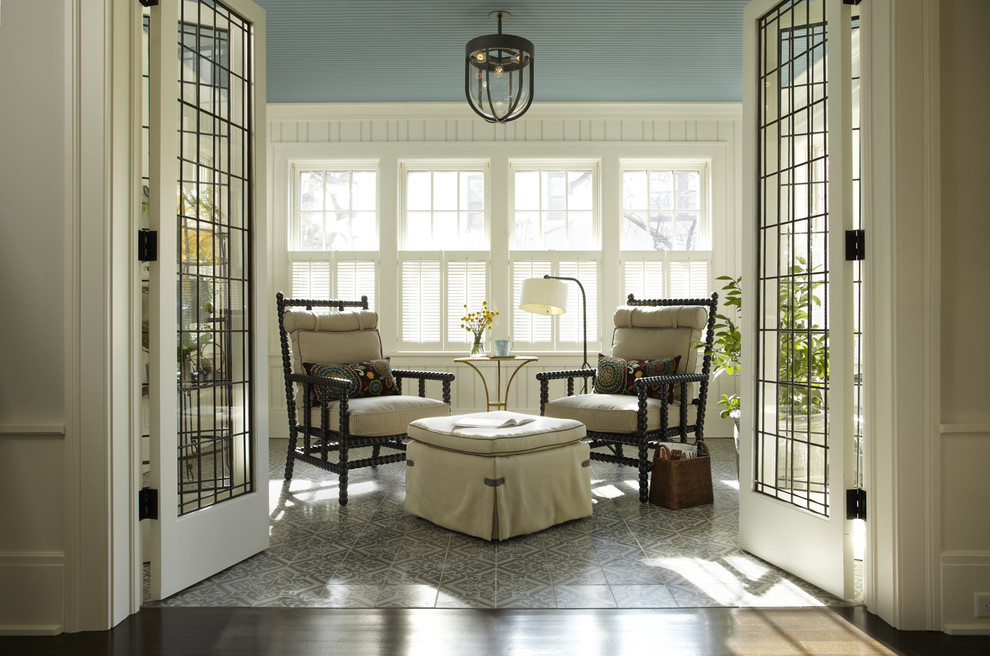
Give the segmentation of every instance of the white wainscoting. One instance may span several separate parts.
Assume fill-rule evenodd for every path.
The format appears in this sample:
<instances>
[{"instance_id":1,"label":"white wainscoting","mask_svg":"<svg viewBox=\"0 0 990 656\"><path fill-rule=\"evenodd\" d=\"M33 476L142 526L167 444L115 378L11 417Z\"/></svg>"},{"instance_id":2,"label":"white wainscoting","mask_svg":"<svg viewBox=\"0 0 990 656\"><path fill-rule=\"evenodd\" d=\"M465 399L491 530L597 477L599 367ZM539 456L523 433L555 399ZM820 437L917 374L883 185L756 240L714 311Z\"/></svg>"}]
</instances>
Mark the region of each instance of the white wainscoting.
<instances>
[{"instance_id":1,"label":"white wainscoting","mask_svg":"<svg viewBox=\"0 0 990 656\"><path fill-rule=\"evenodd\" d=\"M0 552L0 590L4 591L0 598L0 635L55 635L62 632L64 611L61 603L64 586L64 552Z\"/></svg>"},{"instance_id":2,"label":"white wainscoting","mask_svg":"<svg viewBox=\"0 0 990 656\"><path fill-rule=\"evenodd\" d=\"M990 463L990 422L948 422L939 425L940 441L942 502L939 523L941 529L940 542L942 549L939 560L941 588L941 619L943 631L952 634L975 634L990 635L990 619L976 618L974 610L974 593L990 593L990 551L986 548L990 541L990 491L987 487L987 470Z\"/></svg>"},{"instance_id":3,"label":"white wainscoting","mask_svg":"<svg viewBox=\"0 0 990 656\"><path fill-rule=\"evenodd\" d=\"M0 495L5 501L0 520L6 531L0 531L0 635L47 635L63 631L65 572L64 536L65 454L65 425L60 423L0 424Z\"/></svg>"}]
</instances>

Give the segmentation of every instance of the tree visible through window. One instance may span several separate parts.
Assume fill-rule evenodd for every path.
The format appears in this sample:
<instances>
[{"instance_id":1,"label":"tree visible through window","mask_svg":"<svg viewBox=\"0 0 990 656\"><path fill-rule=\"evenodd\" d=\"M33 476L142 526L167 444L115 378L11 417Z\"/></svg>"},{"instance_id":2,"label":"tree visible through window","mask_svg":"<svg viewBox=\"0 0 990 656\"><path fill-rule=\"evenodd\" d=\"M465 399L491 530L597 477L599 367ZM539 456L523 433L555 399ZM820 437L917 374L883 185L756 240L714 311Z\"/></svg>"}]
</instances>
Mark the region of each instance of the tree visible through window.
<instances>
[{"instance_id":1,"label":"tree visible through window","mask_svg":"<svg viewBox=\"0 0 990 656\"><path fill-rule=\"evenodd\" d=\"M646 165L629 161L622 169L622 229L620 241L622 252L624 295L632 294L641 298L669 297L682 298L695 298L707 296L710 290L711 240L709 235L707 165L703 163L687 163L683 166Z\"/></svg>"}]
</instances>

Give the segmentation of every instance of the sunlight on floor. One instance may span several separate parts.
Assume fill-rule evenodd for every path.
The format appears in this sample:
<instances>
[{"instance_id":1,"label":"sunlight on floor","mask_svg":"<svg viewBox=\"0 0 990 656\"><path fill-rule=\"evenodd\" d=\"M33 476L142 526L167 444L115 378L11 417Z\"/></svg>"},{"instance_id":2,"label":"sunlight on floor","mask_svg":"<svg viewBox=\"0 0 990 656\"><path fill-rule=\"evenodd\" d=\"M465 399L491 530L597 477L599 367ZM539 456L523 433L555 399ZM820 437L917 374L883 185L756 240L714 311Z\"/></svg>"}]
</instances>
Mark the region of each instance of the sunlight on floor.
<instances>
[{"instance_id":1,"label":"sunlight on floor","mask_svg":"<svg viewBox=\"0 0 990 656\"><path fill-rule=\"evenodd\" d=\"M655 558L652 562L658 566L676 572L703 593L720 605L729 606L825 606L823 603L787 579L779 578L763 589L768 584L765 580L757 586L757 581L766 578L767 571L755 579L749 574L745 575L751 582L744 581L717 561L695 558ZM742 558L737 558L732 568L739 570ZM756 569L750 569L750 573L755 573Z\"/></svg>"},{"instance_id":2,"label":"sunlight on floor","mask_svg":"<svg viewBox=\"0 0 990 656\"><path fill-rule=\"evenodd\" d=\"M593 495L607 499L621 497L624 493L613 485L601 485L603 486L594 487L592 490Z\"/></svg>"}]
</instances>

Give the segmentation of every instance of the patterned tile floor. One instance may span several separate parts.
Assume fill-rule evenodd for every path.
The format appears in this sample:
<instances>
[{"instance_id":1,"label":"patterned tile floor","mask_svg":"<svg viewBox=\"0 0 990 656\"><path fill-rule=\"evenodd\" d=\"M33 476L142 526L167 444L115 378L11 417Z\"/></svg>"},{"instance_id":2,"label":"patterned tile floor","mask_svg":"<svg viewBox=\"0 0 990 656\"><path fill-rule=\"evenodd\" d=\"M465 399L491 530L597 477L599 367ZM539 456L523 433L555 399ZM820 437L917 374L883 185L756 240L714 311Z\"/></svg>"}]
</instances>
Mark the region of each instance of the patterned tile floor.
<instances>
[{"instance_id":1,"label":"patterned tile floor","mask_svg":"<svg viewBox=\"0 0 990 656\"><path fill-rule=\"evenodd\" d=\"M270 548L210 578L152 606L228 606L484 608L626 608L753 607L848 605L836 598L741 550L737 542L738 490L732 439L709 439L713 463L714 504L675 511L639 503L634 469L598 462L592 464L593 516L495 544L441 528L404 511L404 467L396 464L351 472L349 505L338 505L336 477L306 464L296 464L294 479L286 486L282 477L287 440L272 440L270 447Z\"/></svg>"}]
</instances>

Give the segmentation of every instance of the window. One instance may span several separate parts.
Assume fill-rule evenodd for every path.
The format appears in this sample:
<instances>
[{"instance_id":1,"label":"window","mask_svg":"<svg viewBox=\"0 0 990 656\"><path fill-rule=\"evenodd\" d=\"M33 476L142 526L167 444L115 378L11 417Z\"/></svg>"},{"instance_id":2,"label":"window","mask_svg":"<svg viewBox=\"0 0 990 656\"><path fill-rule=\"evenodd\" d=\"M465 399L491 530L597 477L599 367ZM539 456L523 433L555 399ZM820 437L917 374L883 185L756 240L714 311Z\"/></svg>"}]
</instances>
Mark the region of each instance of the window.
<instances>
[{"instance_id":1,"label":"window","mask_svg":"<svg viewBox=\"0 0 990 656\"><path fill-rule=\"evenodd\" d=\"M301 170L298 175L298 210L291 242L299 251L373 251L378 247L376 202L377 194L377 172L373 170L323 170Z\"/></svg>"},{"instance_id":2,"label":"window","mask_svg":"<svg viewBox=\"0 0 990 656\"><path fill-rule=\"evenodd\" d=\"M512 333L517 346L556 350L571 350L582 347L584 340L584 324L581 313L582 300L579 286L568 280L567 311L555 321L550 317L518 310L523 280L547 274L575 278L581 281L587 298L587 335L589 343L598 341L598 294L601 253L599 242L598 163L594 161L551 161L537 162L520 160L511 163L513 210L510 246L512 309Z\"/></svg>"},{"instance_id":3,"label":"window","mask_svg":"<svg viewBox=\"0 0 990 656\"><path fill-rule=\"evenodd\" d=\"M514 165L514 214L512 248L520 250L571 250L594 249L598 247L597 224L595 211L597 190L597 168L592 166L558 170L542 168L528 169Z\"/></svg>"},{"instance_id":4,"label":"window","mask_svg":"<svg viewBox=\"0 0 990 656\"><path fill-rule=\"evenodd\" d=\"M445 250L488 250L485 220L485 170L481 168L454 170L407 168L404 177L404 191L405 207L403 225L403 247L407 250L436 250L442 245Z\"/></svg>"},{"instance_id":5,"label":"window","mask_svg":"<svg viewBox=\"0 0 990 656\"><path fill-rule=\"evenodd\" d=\"M400 219L399 284L400 306L400 347L407 350L458 350L470 339L470 333L461 327L461 318L465 313L465 306L471 310L480 309L482 302L489 299L490 238L487 227L487 162L438 163L406 162L400 168L402 211Z\"/></svg>"},{"instance_id":6,"label":"window","mask_svg":"<svg viewBox=\"0 0 990 656\"><path fill-rule=\"evenodd\" d=\"M582 148L577 157L511 157L514 147L493 146L492 158L457 156L463 149L450 149L451 158L414 159L397 157L390 147L357 149L367 158L313 160L300 148L299 159L286 159L294 176L286 189L288 254L284 289L299 298L356 298L366 294L373 309L381 302L383 340L389 353L466 353L472 337L460 324L465 311L478 311L485 300L499 314L490 336L513 338L517 352L573 354L582 351L585 325L580 287L567 280L567 312L554 318L518 310L523 280L550 275L580 280L586 294L588 350L593 354L611 334L611 313L631 292L640 298L709 296L713 268L712 185L724 179L712 164L722 155L699 149L697 156L621 158L632 149L617 145L607 157L597 158L598 148Z\"/></svg>"},{"instance_id":7,"label":"window","mask_svg":"<svg viewBox=\"0 0 990 656\"><path fill-rule=\"evenodd\" d=\"M290 296L297 298L330 298L353 299L368 295L370 307L375 308L378 249L377 171L375 163L311 166L297 166L292 180L293 200L289 228L288 279Z\"/></svg>"},{"instance_id":8,"label":"window","mask_svg":"<svg viewBox=\"0 0 990 656\"><path fill-rule=\"evenodd\" d=\"M630 293L642 298L662 297L697 298L708 296L712 254L709 217L708 166L706 162L665 163L664 162L622 162L622 225L620 241L624 297Z\"/></svg>"}]
</instances>

